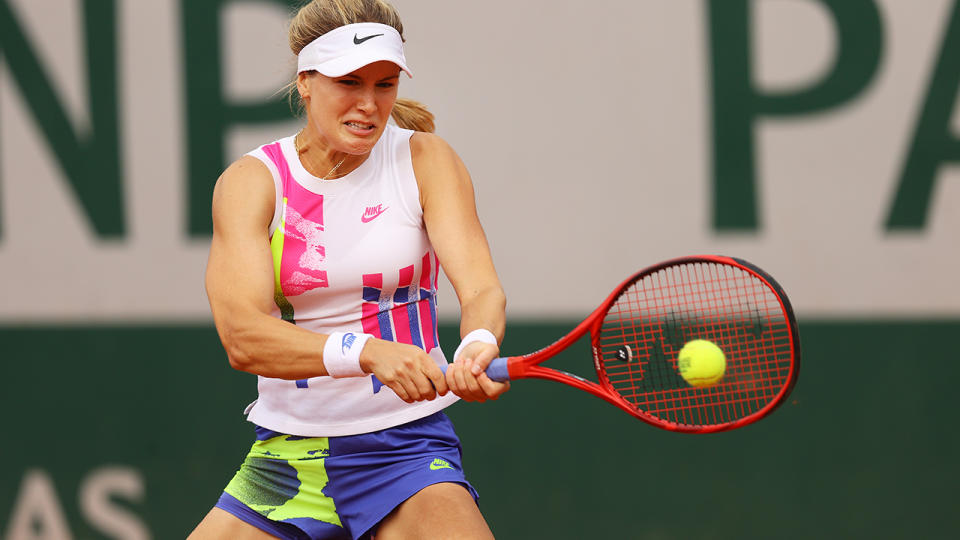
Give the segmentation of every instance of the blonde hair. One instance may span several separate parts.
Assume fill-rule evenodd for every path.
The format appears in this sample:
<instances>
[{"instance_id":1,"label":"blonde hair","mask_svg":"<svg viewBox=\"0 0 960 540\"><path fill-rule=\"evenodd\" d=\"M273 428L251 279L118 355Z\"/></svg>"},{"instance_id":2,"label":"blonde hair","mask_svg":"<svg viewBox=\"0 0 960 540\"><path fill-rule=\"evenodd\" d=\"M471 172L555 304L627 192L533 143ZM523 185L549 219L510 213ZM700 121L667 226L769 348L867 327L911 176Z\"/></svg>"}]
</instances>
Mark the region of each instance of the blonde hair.
<instances>
[{"instance_id":1,"label":"blonde hair","mask_svg":"<svg viewBox=\"0 0 960 540\"><path fill-rule=\"evenodd\" d=\"M299 55L300 51L310 43L330 31L345 25L366 22L385 24L394 27L403 38L403 26L398 13L394 7L384 0L312 0L300 8L294 16L289 26L289 45L294 55ZM404 98L397 98L391 115L399 127L416 131L433 132L435 128L433 115L423 103ZM290 87L290 98L299 102L299 95L294 82Z\"/></svg>"}]
</instances>

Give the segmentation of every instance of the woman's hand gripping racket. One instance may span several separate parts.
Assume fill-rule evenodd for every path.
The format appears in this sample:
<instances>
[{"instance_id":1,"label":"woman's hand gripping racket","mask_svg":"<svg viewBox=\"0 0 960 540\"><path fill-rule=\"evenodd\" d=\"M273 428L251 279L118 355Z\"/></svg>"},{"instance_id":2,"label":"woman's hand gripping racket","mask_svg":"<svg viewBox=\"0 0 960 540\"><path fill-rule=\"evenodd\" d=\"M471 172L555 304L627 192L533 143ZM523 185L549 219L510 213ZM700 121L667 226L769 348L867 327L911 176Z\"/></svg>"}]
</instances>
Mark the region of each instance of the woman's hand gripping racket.
<instances>
[{"instance_id":1,"label":"woman's hand gripping racket","mask_svg":"<svg viewBox=\"0 0 960 540\"><path fill-rule=\"evenodd\" d=\"M494 359L486 371L490 378L499 381L527 378L541 378L564 383L597 396L652 425L672 431L704 433L739 428L767 416L787 398L799 375L800 343L796 320L787 296L771 276L744 260L719 256L694 256L675 259L644 269L621 284L586 320L554 344L532 354ZM568 373L538 365L559 353L589 331L598 384ZM681 350L691 341L696 341L681 354Z\"/></svg>"}]
</instances>

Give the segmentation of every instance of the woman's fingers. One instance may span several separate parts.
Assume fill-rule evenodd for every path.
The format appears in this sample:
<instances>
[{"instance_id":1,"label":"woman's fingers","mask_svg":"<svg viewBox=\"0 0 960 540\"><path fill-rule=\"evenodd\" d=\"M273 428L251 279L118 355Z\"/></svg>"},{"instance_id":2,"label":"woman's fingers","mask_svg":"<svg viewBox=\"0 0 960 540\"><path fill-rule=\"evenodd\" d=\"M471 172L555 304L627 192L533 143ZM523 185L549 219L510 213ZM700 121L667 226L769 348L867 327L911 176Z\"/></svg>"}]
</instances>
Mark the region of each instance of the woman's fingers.
<instances>
[{"instance_id":1,"label":"woman's fingers","mask_svg":"<svg viewBox=\"0 0 960 540\"><path fill-rule=\"evenodd\" d=\"M417 401L435 399L438 393L443 396L450 390L442 371L433 359L420 348L412 345L396 343L378 339L371 339L361 353L363 362L382 383L390 388L404 401L410 403Z\"/></svg>"},{"instance_id":2,"label":"woman's fingers","mask_svg":"<svg viewBox=\"0 0 960 540\"><path fill-rule=\"evenodd\" d=\"M510 382L508 381L500 382L494 381L487 376L486 373L482 373L478 378L478 382L484 393L488 399L495 400L499 398L503 393L510 389Z\"/></svg>"},{"instance_id":3,"label":"woman's fingers","mask_svg":"<svg viewBox=\"0 0 960 540\"><path fill-rule=\"evenodd\" d=\"M478 343L478 346L472 362L469 367L471 372L474 376L478 376L485 372L490 363L499 355L499 349L495 345L484 343Z\"/></svg>"},{"instance_id":4,"label":"woman's fingers","mask_svg":"<svg viewBox=\"0 0 960 540\"><path fill-rule=\"evenodd\" d=\"M448 367L447 380L451 391L464 400L481 402L499 397L510 386L490 380L485 371L492 360L498 356L499 350L495 345L478 341L467 345L456 359L455 363Z\"/></svg>"},{"instance_id":5,"label":"woman's fingers","mask_svg":"<svg viewBox=\"0 0 960 540\"><path fill-rule=\"evenodd\" d=\"M444 397L449 391L449 389L444 372L440 368L431 358L425 373L437 394Z\"/></svg>"}]
</instances>

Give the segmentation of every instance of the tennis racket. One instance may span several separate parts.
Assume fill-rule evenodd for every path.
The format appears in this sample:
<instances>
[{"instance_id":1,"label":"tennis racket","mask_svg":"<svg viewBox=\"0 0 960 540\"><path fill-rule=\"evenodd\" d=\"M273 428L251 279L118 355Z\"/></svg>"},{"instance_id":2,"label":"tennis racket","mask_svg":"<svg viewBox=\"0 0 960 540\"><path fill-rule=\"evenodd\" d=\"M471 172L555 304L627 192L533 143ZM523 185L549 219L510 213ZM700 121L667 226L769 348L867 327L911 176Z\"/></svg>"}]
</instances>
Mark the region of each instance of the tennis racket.
<instances>
[{"instance_id":1,"label":"tennis racket","mask_svg":"<svg viewBox=\"0 0 960 540\"><path fill-rule=\"evenodd\" d=\"M498 358L489 365L486 374L496 381L537 378L563 383L595 395L653 426L673 431L703 433L740 428L768 415L786 400L798 378L800 359L800 342L796 320L786 293L769 274L741 259L718 256L691 256L670 260L640 271L622 283L588 318L554 344L531 354ZM697 338L711 341L723 351L727 368L719 382L709 387L691 386L679 373L677 357L684 344ZM598 383L573 374L539 365L560 352L589 332Z\"/></svg>"}]
</instances>

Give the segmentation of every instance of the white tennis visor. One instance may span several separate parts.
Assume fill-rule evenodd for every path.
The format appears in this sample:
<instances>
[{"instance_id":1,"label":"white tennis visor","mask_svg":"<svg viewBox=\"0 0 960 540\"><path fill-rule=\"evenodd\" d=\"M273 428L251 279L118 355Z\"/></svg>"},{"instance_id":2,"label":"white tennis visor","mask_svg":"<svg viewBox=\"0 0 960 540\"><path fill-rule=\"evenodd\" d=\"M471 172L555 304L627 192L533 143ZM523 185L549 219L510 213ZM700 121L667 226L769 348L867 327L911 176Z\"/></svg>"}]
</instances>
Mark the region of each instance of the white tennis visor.
<instances>
[{"instance_id":1,"label":"white tennis visor","mask_svg":"<svg viewBox=\"0 0 960 540\"><path fill-rule=\"evenodd\" d=\"M315 70L329 77L340 77L377 61L390 61L398 66L412 78L412 74L406 64L402 39L398 31L390 26L377 23L358 23L343 26L328 32L315 40L302 49L298 56L298 73Z\"/></svg>"}]
</instances>

